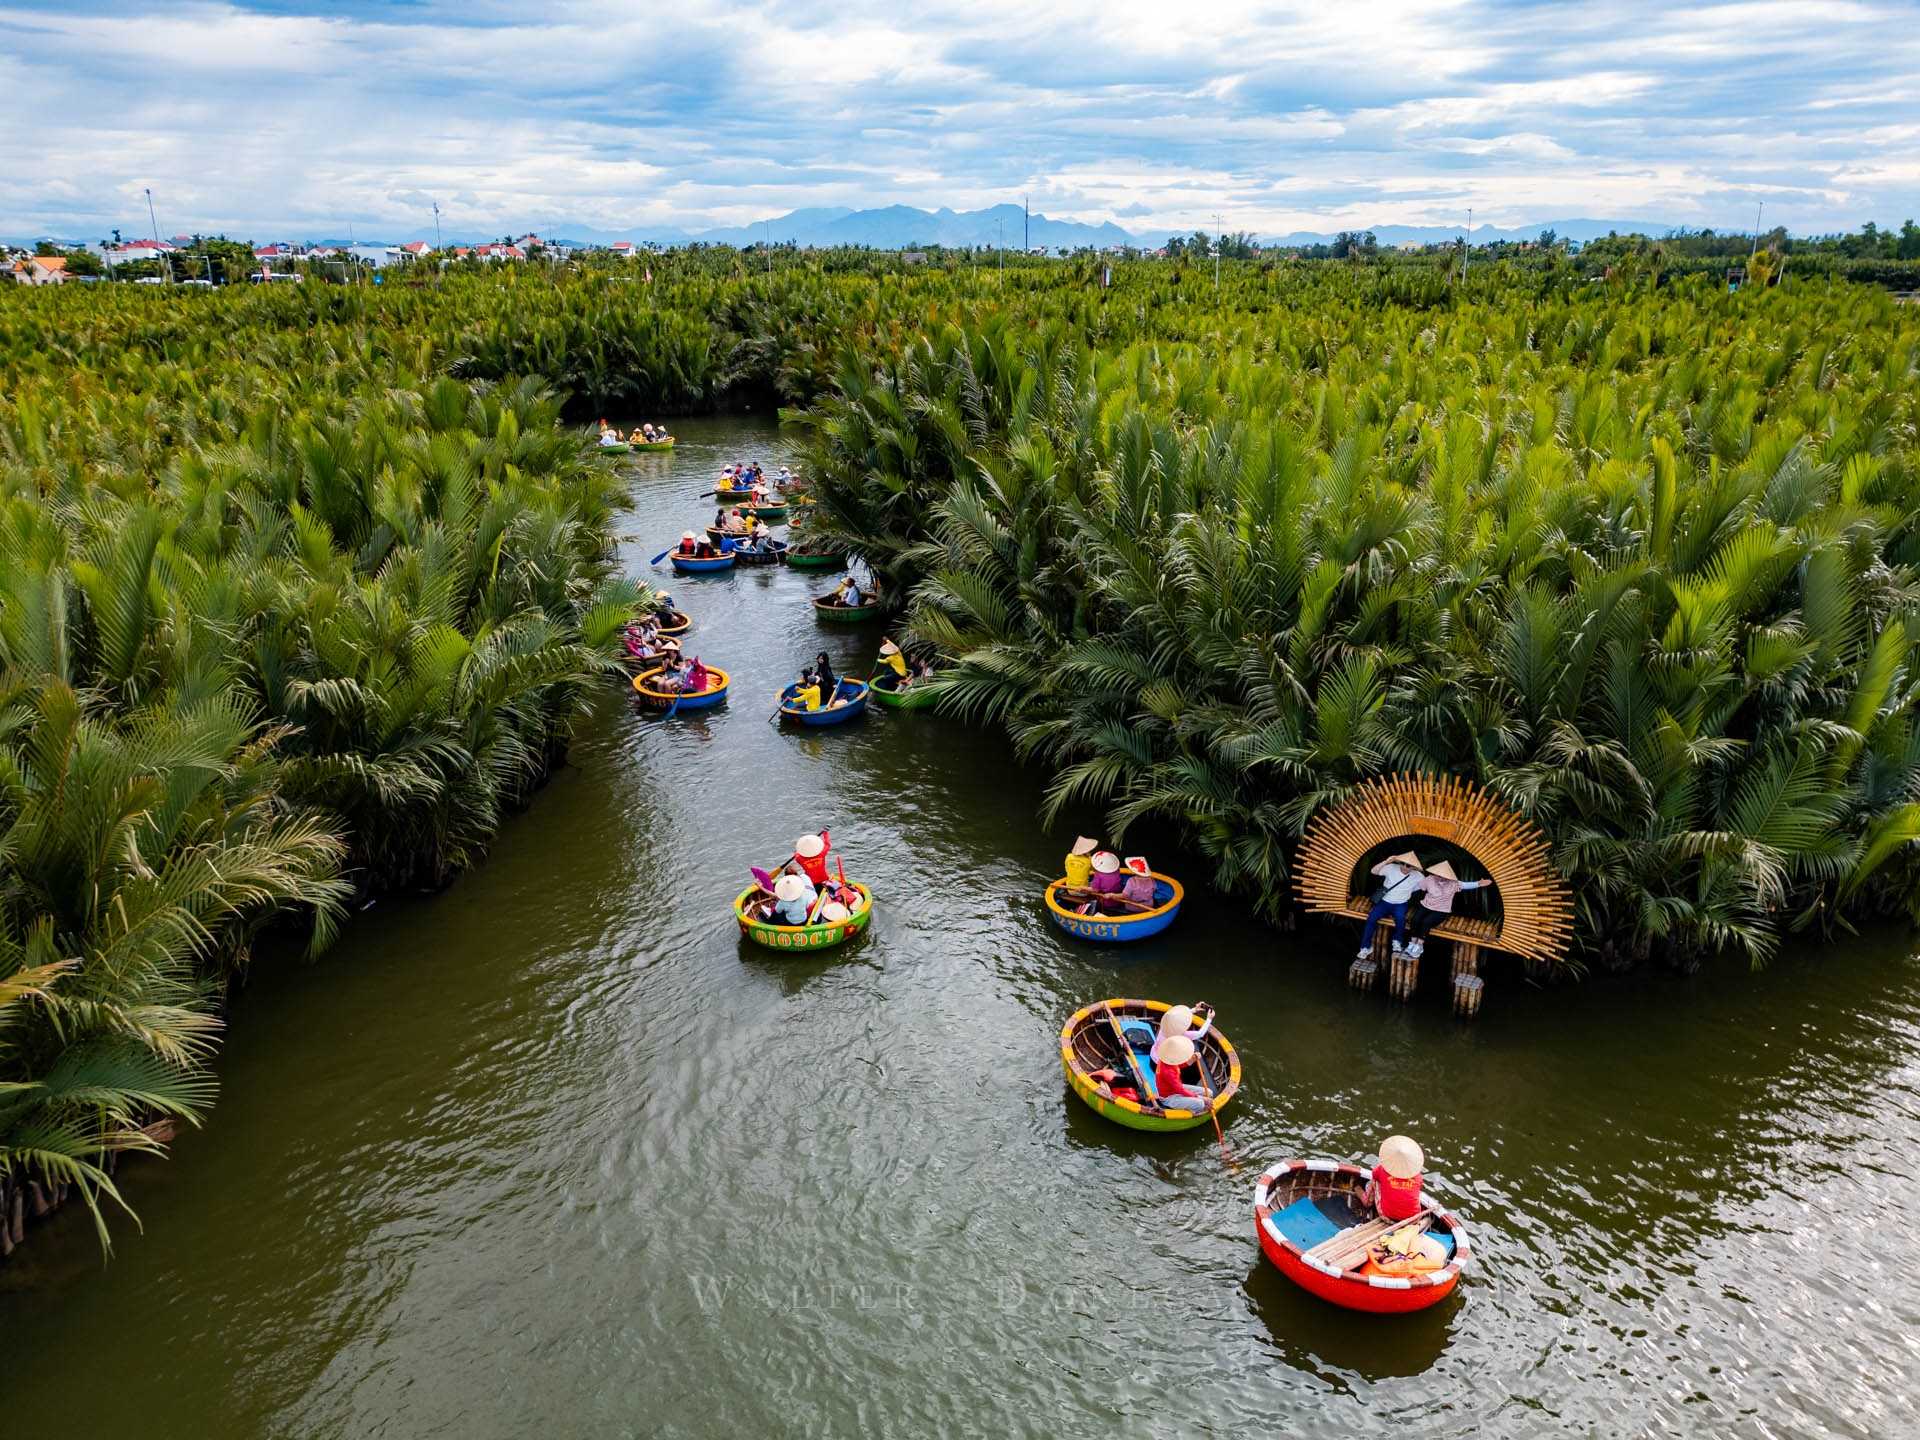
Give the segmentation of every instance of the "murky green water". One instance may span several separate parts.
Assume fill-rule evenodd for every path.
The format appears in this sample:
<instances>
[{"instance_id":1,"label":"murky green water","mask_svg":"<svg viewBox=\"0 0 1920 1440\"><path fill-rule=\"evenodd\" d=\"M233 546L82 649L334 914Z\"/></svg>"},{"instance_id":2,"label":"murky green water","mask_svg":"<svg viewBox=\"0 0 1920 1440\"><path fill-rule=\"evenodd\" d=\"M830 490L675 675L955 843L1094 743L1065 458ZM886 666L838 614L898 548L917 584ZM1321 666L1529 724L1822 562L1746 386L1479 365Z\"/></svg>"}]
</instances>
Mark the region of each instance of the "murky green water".
<instances>
[{"instance_id":1,"label":"murky green water","mask_svg":"<svg viewBox=\"0 0 1920 1440\"><path fill-rule=\"evenodd\" d=\"M104 1269L77 1210L38 1231L0 1280L4 1434L186 1437L1244 1434L1891 1436L1911 1433L1920 1368L1920 1206L1913 1193L1920 1125L1920 969L1902 935L1809 950L1731 984L1654 979L1543 994L1497 973L1480 1022L1457 1024L1436 992L1405 1008L1343 988L1347 944L1279 937L1197 891L1169 935L1132 953L1074 945L1047 925L1037 896L1064 845L1034 829L1035 787L996 740L932 716L879 712L844 730L794 736L767 724L773 692L817 648L864 674L879 634L818 627L805 601L820 579L765 569L677 583L698 652L734 674L731 705L703 717L639 718L611 695L562 772L479 872L431 902L377 906L321 965L263 972L236 1007L212 1126L127 1178L146 1233L127 1227ZM1260 1166L1288 1154L1360 1155L1394 1128L1426 1143L1436 1187L1471 1224L1481 1265L1442 1308L1396 1321L1350 1316L1299 1294L1258 1255L1250 1192ZM1078 1003L1113 993L1214 1001L1247 1069L1226 1133L1245 1164L1228 1172L1209 1134L1144 1138L1102 1122L1064 1090L1053 1036ZM746 873L822 822L879 898L874 934L824 961L777 960L740 944L726 912ZM790 458L769 425L686 421L674 455L635 457L634 565L710 514L694 497L723 458Z\"/></svg>"}]
</instances>

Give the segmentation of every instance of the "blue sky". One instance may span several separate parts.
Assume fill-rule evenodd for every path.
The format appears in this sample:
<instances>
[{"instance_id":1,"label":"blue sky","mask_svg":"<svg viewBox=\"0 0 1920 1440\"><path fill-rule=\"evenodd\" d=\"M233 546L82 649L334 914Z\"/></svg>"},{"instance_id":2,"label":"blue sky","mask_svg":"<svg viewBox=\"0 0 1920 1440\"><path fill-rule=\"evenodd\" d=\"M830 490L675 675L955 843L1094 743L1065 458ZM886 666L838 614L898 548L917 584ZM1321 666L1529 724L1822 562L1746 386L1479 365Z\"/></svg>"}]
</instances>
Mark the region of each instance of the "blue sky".
<instances>
[{"instance_id":1,"label":"blue sky","mask_svg":"<svg viewBox=\"0 0 1920 1440\"><path fill-rule=\"evenodd\" d=\"M1767 219L1805 233L1920 216L1920 4L1768 0L1718 5L1461 3L1137 4L1127 0L776 3L417 3L72 5L24 10L0 6L0 235L146 227L143 187L153 186L163 232L222 229L260 239L358 230L395 239L430 233L435 199L450 230L702 228L828 204L975 208L1031 195L1035 211L1151 232L1225 224L1265 233L1366 224L1458 224L1466 208L1495 225L1589 215L1745 228L1763 199Z\"/></svg>"}]
</instances>

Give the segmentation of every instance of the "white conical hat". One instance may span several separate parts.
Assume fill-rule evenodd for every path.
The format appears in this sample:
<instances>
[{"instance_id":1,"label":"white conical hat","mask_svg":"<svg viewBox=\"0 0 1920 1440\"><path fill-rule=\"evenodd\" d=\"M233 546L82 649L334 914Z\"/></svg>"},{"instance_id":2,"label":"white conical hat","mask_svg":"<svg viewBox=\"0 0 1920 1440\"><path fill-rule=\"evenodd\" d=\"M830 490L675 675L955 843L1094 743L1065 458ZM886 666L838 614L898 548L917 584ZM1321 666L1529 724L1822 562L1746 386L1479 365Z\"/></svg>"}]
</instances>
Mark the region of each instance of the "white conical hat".
<instances>
[{"instance_id":1,"label":"white conical hat","mask_svg":"<svg viewBox=\"0 0 1920 1440\"><path fill-rule=\"evenodd\" d=\"M790 902L800 898L805 893L806 885L800 876L789 874L779 876L775 883L774 893L781 902Z\"/></svg>"},{"instance_id":2,"label":"white conical hat","mask_svg":"<svg viewBox=\"0 0 1920 1440\"><path fill-rule=\"evenodd\" d=\"M819 833L800 836L794 843L794 853L803 858L815 858L823 854L827 848Z\"/></svg>"},{"instance_id":3,"label":"white conical hat","mask_svg":"<svg viewBox=\"0 0 1920 1440\"><path fill-rule=\"evenodd\" d=\"M1380 1164L1390 1176L1399 1179L1411 1179L1420 1175L1424 1166L1424 1156L1418 1144L1408 1137L1401 1135L1393 1135L1383 1142L1380 1148Z\"/></svg>"},{"instance_id":4,"label":"white conical hat","mask_svg":"<svg viewBox=\"0 0 1920 1440\"><path fill-rule=\"evenodd\" d=\"M849 916L849 910L845 905L838 902L829 902L822 909L819 918L823 921L834 923L846 920Z\"/></svg>"},{"instance_id":5,"label":"white conical hat","mask_svg":"<svg viewBox=\"0 0 1920 1440\"><path fill-rule=\"evenodd\" d=\"M1163 1040L1158 1051L1162 1062L1175 1067L1181 1067L1193 1060L1196 1051L1192 1041L1183 1035L1176 1035Z\"/></svg>"},{"instance_id":6,"label":"white conical hat","mask_svg":"<svg viewBox=\"0 0 1920 1440\"><path fill-rule=\"evenodd\" d=\"M1192 1027L1193 1013L1191 1008L1183 1004L1173 1006L1161 1016L1158 1028L1161 1037L1169 1037L1183 1035Z\"/></svg>"},{"instance_id":7,"label":"white conical hat","mask_svg":"<svg viewBox=\"0 0 1920 1440\"><path fill-rule=\"evenodd\" d=\"M1116 873L1121 867L1120 857L1110 851L1101 851L1094 856L1092 862L1092 868L1104 874Z\"/></svg>"}]
</instances>

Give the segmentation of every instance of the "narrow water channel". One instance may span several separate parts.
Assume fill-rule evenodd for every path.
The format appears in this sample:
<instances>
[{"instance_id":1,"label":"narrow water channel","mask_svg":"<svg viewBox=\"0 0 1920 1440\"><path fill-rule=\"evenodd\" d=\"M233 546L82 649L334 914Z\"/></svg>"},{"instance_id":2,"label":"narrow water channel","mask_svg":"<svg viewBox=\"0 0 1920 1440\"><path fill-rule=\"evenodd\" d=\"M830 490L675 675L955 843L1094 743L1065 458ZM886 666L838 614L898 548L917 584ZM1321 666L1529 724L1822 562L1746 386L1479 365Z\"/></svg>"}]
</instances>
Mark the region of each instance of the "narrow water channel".
<instances>
[{"instance_id":1,"label":"narrow water channel","mask_svg":"<svg viewBox=\"0 0 1920 1440\"><path fill-rule=\"evenodd\" d=\"M880 634L818 626L806 601L822 580L776 568L674 583L699 653L734 676L727 708L664 721L635 715L610 688L562 771L479 870L436 899L374 907L323 962L263 969L235 1007L211 1124L126 1178L145 1233L123 1222L105 1265L77 1208L37 1232L0 1278L0 1409L8 1435L139 1437L1034 1435L1310 1434L1852 1436L1911 1435L1920 1374L1920 1205L1913 1182L1920 1131L1920 965L1903 933L1800 947L1759 977L1651 978L1542 992L1497 974L1477 1023L1454 1022L1438 992L1405 1007L1343 987L1349 942L1275 935L1195 883L1179 923L1157 942L1102 950L1051 929L1038 898L1069 838L1036 829L1037 785L995 738L925 713L876 712L849 728L796 735L767 723L775 690L820 647L843 673L866 674ZM1480 1263L1448 1304L1385 1321L1339 1312L1296 1291L1258 1255L1250 1194L1261 1165L1290 1154L1360 1156L1397 1129L1426 1145L1434 1188L1469 1221ZM1072 1008L1107 994L1213 1001L1246 1063L1245 1089L1226 1118L1237 1170L1206 1135L1140 1136L1100 1120L1064 1089L1054 1036ZM727 911L747 872L822 823L878 900L874 932L844 954L779 960L740 943ZM792 459L768 422L686 421L672 455L633 457L632 567L711 514L696 497L726 458Z\"/></svg>"}]
</instances>

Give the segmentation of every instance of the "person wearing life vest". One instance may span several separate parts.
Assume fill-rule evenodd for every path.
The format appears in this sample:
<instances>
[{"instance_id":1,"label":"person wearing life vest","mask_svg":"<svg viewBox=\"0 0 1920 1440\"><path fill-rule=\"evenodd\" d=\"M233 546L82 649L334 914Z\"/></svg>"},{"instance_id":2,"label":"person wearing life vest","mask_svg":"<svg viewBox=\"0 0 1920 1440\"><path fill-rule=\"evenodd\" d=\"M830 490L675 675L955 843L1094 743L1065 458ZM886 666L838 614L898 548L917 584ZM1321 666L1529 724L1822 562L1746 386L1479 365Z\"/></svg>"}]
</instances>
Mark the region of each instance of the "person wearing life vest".
<instances>
[{"instance_id":1,"label":"person wearing life vest","mask_svg":"<svg viewBox=\"0 0 1920 1440\"><path fill-rule=\"evenodd\" d=\"M1363 1194L1366 1203L1376 1208L1382 1218L1390 1220L1410 1219L1422 1209L1422 1177L1424 1157L1418 1144L1404 1135L1392 1135L1382 1142L1377 1163Z\"/></svg>"},{"instance_id":2,"label":"person wearing life vest","mask_svg":"<svg viewBox=\"0 0 1920 1440\"><path fill-rule=\"evenodd\" d=\"M689 530L683 533L677 547L677 553L683 556L694 556L697 552L700 545L695 533Z\"/></svg>"},{"instance_id":3,"label":"person wearing life vest","mask_svg":"<svg viewBox=\"0 0 1920 1440\"><path fill-rule=\"evenodd\" d=\"M811 882L817 887L824 888L828 883L827 859L830 843L829 833L823 832L804 835L795 840L793 859Z\"/></svg>"}]
</instances>

